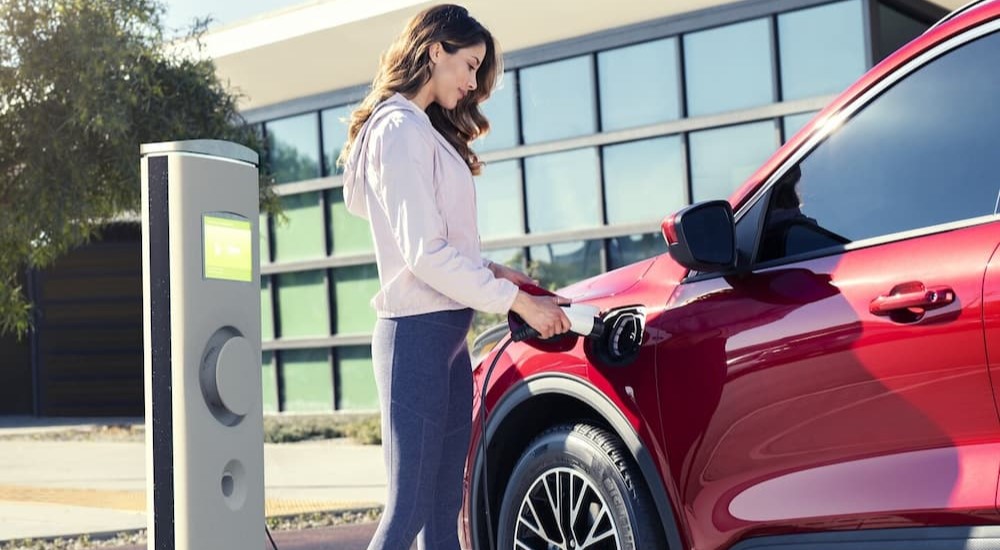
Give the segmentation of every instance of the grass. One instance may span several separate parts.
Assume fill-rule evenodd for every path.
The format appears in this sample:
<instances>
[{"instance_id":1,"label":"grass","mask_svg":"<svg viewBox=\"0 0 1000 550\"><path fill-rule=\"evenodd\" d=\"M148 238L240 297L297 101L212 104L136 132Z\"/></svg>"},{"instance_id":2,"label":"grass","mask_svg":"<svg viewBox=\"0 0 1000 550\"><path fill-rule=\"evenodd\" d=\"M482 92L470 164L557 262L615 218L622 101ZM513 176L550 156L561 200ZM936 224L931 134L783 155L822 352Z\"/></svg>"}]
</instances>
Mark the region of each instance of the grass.
<instances>
[{"instance_id":1,"label":"grass","mask_svg":"<svg viewBox=\"0 0 1000 550\"><path fill-rule=\"evenodd\" d=\"M376 415L324 414L326 415L269 415L264 417L264 442L269 443L290 443L302 441L330 439L348 437L361 444L370 445L381 445L380 417ZM114 424L113 425L85 426L0 436L1 440L66 441L103 441L140 442L144 441L144 424Z\"/></svg>"}]
</instances>

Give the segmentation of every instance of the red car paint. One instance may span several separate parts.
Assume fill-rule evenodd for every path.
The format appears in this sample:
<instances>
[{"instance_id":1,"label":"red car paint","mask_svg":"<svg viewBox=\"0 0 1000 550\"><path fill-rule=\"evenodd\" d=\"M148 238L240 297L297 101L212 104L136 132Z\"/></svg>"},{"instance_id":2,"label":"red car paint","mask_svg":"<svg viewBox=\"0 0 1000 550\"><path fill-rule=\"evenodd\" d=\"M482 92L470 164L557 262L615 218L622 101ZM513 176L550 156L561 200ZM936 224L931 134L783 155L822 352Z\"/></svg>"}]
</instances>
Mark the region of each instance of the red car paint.
<instances>
[{"instance_id":1,"label":"red car paint","mask_svg":"<svg viewBox=\"0 0 1000 550\"><path fill-rule=\"evenodd\" d=\"M753 272L749 277L718 277L684 282L689 272L665 255L617 270L558 291L563 295L608 309L629 304L646 307L646 336L637 360L627 367L605 367L588 359L582 340L569 350L549 354L524 344L510 345L498 363L485 399L492 415L517 385L551 375L576 379L596 389L625 419L651 458L673 510L684 548L724 548L758 535L915 526L1000 524L997 487L1000 468L1000 423L996 401L1000 386L1000 221L988 222ZM836 99L747 180L729 201L737 210L825 123L908 61L954 35L1000 17L1000 2L992 2L931 30L883 61ZM470 495L480 434L478 396L466 480ZM472 502L467 498L462 517L466 544L471 541ZM486 369L477 369L475 383L478 395ZM923 292L923 303L911 299Z\"/></svg>"}]
</instances>

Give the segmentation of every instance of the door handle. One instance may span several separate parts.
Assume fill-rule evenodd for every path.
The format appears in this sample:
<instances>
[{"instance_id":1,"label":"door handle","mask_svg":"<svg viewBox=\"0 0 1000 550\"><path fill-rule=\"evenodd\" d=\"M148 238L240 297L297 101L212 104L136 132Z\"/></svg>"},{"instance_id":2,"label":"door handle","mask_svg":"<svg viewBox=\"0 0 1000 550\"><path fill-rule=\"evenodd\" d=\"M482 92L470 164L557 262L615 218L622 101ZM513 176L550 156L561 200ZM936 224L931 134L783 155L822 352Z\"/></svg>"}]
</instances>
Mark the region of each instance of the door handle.
<instances>
[{"instance_id":1,"label":"door handle","mask_svg":"<svg viewBox=\"0 0 1000 550\"><path fill-rule=\"evenodd\" d=\"M879 296L870 302L870 313L877 315L887 315L904 310L922 310L912 312L921 314L925 311L943 307L955 301L955 293L949 286L942 286L926 287L922 282L908 282L896 286L886 295Z\"/></svg>"}]
</instances>

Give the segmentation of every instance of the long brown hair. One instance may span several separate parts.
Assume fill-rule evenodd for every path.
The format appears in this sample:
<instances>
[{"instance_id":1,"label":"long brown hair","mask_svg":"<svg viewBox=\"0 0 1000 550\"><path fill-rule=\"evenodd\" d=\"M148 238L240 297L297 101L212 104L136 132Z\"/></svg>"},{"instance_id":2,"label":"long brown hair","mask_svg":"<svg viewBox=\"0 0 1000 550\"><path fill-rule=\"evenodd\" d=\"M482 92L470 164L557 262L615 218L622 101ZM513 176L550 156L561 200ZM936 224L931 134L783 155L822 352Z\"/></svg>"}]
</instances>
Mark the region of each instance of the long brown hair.
<instances>
[{"instance_id":1,"label":"long brown hair","mask_svg":"<svg viewBox=\"0 0 1000 550\"><path fill-rule=\"evenodd\" d=\"M445 52L451 54L462 48L484 44L487 52L476 74L477 87L463 98L453 110L446 110L434 102L425 110L432 124L459 153L475 175L480 173L481 163L469 143L489 132L489 122L479 109L479 104L489 96L503 71L502 56L490 32L470 15L465 8L457 5L443 4L426 9L412 18L401 34L381 57L378 71L368 94L351 116L347 141L337 162L342 165L346 162L359 132L378 104L398 92L412 98L431 77L430 50L432 45L440 42Z\"/></svg>"}]
</instances>

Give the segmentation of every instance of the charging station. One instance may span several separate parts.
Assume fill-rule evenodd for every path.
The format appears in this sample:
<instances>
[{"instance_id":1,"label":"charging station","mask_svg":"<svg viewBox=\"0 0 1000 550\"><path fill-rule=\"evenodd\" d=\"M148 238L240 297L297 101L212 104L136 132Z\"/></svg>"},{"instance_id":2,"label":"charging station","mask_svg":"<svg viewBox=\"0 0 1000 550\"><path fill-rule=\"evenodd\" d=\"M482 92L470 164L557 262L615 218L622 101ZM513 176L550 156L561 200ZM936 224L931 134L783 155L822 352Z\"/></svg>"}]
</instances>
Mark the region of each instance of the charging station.
<instances>
[{"instance_id":1,"label":"charging station","mask_svg":"<svg viewBox=\"0 0 1000 550\"><path fill-rule=\"evenodd\" d=\"M265 531L260 329L258 155L248 148L225 141L199 140L148 144L141 146L144 352L148 548L152 550L240 550L262 547Z\"/></svg>"}]
</instances>

